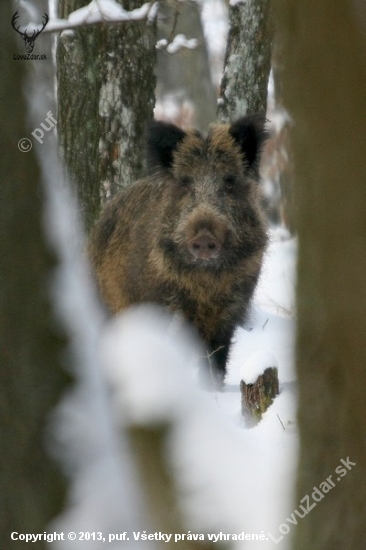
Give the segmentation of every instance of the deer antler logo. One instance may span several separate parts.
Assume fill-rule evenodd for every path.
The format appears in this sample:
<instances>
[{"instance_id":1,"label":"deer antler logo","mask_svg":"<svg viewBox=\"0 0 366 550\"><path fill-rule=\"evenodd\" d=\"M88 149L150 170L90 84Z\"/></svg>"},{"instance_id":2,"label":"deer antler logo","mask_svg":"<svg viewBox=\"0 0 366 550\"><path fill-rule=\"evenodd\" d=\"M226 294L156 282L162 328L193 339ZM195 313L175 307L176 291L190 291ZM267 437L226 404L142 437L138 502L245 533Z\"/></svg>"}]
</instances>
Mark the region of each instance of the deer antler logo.
<instances>
[{"instance_id":1,"label":"deer antler logo","mask_svg":"<svg viewBox=\"0 0 366 550\"><path fill-rule=\"evenodd\" d=\"M13 16L11 23L15 31L18 32L24 41L25 45L26 52L29 54L33 52L34 45L36 40L40 34L44 30L49 20L49 16L45 13L43 17L45 21L44 22L41 29L33 31L33 35L29 36L27 34L27 29L23 32L19 31L20 25L16 28L15 25L19 16L17 11Z\"/></svg>"}]
</instances>

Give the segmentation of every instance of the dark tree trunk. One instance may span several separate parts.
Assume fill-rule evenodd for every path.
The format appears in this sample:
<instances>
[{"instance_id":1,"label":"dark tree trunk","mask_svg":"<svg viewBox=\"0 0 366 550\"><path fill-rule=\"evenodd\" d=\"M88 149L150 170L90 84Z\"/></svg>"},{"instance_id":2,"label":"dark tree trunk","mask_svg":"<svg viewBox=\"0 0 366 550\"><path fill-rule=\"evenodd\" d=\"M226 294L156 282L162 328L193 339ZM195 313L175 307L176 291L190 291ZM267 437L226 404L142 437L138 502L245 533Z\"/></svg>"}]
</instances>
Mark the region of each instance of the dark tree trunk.
<instances>
[{"instance_id":1,"label":"dark tree trunk","mask_svg":"<svg viewBox=\"0 0 366 550\"><path fill-rule=\"evenodd\" d=\"M76 29L72 34L66 33L61 34L58 47L58 83L59 111L58 116L60 140L66 166L72 183L78 194L87 230L92 226L105 199L114 194L122 187L128 185L142 174L145 123L153 117L155 80L155 25L140 20L128 23L106 24ZM59 17L67 17L69 13L85 5L85 0L60 0ZM133 9L142 6L142 0L120 0L120 4L126 9Z\"/></svg>"},{"instance_id":2,"label":"dark tree trunk","mask_svg":"<svg viewBox=\"0 0 366 550\"><path fill-rule=\"evenodd\" d=\"M13 13L10 2L1 2L0 7L0 19L2 42L2 76L0 80L1 157L0 174L0 368L1 375L0 392L0 429L1 435L0 548L12 548L11 532L28 533L43 533L49 521L61 511L65 492L64 481L45 450L45 427L52 409L57 402L66 383L66 375L61 366L65 345L64 335L56 324L49 294L50 277L55 265L55 259L44 234L43 203L43 192L40 169L34 149L23 153L17 146L21 138L31 138L31 128L26 122L28 115L22 91L30 89L26 71L32 62L16 61L12 58L15 53L24 54L24 45L9 24ZM47 543L40 541L31 545L35 548L44 549ZM37 40L37 53L42 53ZM20 549L26 545L18 543Z\"/></svg>"},{"instance_id":3,"label":"dark tree trunk","mask_svg":"<svg viewBox=\"0 0 366 550\"><path fill-rule=\"evenodd\" d=\"M229 19L230 27L224 65L224 72L221 84L220 96L218 108L218 117L221 122L228 122L244 115L259 112L266 112L268 80L271 66L272 29L271 6L271 0L248 0L244 3L239 3L229 8Z\"/></svg>"},{"instance_id":4,"label":"dark tree trunk","mask_svg":"<svg viewBox=\"0 0 366 550\"><path fill-rule=\"evenodd\" d=\"M278 36L283 54L283 91L285 104L294 120L292 139L295 165L296 199L298 203L298 231L299 235L297 369L299 381L299 417L301 445L297 492L297 502L330 476L335 485L314 509L296 526L294 548L298 550L318 549L325 550L352 550L364 548L366 538L366 407L366 314L366 132L365 86L366 78L366 25L361 3L336 0L296 2L285 0L278 2ZM349 469L340 463L348 458L356 464ZM338 466L344 468L345 475L335 471Z\"/></svg>"}]
</instances>

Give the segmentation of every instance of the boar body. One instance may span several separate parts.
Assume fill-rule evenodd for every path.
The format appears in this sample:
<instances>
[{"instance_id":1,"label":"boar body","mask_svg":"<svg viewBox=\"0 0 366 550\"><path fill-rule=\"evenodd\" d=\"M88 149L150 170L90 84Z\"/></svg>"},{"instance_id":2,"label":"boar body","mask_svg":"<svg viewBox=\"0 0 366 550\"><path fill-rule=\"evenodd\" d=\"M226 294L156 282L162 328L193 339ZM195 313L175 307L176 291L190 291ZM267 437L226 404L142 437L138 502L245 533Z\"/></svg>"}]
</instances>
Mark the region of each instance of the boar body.
<instances>
[{"instance_id":1,"label":"boar body","mask_svg":"<svg viewBox=\"0 0 366 550\"><path fill-rule=\"evenodd\" d=\"M267 239L265 227L260 209L257 186L260 149L265 137L263 117L254 116L241 119L232 125L212 126L206 137L194 130L185 132L170 124L153 122L148 135L147 158L150 174L122 191L107 204L92 233L89 245L89 255L95 270L101 296L112 312L116 313L133 304L148 302L160 304L172 312L180 312L194 326L212 354L217 378L223 381L231 340L236 326L244 321L259 275Z\"/></svg>"}]
</instances>

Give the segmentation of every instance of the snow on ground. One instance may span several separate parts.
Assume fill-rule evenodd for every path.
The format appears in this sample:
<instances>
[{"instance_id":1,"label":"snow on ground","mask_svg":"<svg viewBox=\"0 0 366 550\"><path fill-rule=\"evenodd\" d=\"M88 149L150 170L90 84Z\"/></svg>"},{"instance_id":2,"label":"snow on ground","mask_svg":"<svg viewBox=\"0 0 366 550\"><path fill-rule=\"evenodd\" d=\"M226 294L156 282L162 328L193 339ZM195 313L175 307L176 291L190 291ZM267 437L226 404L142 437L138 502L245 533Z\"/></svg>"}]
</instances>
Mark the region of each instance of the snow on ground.
<instances>
[{"instance_id":1,"label":"snow on ground","mask_svg":"<svg viewBox=\"0 0 366 550\"><path fill-rule=\"evenodd\" d=\"M296 244L295 239L290 239L283 229L275 229L270 233L270 244L266 254L261 276L254 298L252 313L245 327L237 330L229 364L229 370L227 381L228 385L240 383L240 377L243 365L255 352L268 352L274 357L279 369L279 378L281 383L293 382L295 378L293 366L293 350L295 319L295 300L294 295ZM251 377L251 371L247 375Z\"/></svg>"},{"instance_id":2,"label":"snow on ground","mask_svg":"<svg viewBox=\"0 0 366 550\"><path fill-rule=\"evenodd\" d=\"M272 230L260 281L254 297L252 314L245 328L239 328L235 338L228 368L227 384L224 392L215 396L223 415L227 415L236 427L243 444L242 457L243 468L247 468L250 473L248 485L248 492L251 496L253 506L246 509L243 519L247 532L258 533L264 530L268 540L261 542L245 542L245 548L285 549L289 542L290 536L285 537L277 544L266 534L271 533L276 540L281 536L278 528L286 519L294 507L292 500L293 484L296 470L298 441L296 425L296 388L294 366L294 354L295 318L294 301L296 250L296 240L290 238L285 229ZM279 372L280 394L265 414L258 426L250 430L245 429L240 410L241 406L239 385L241 378L250 383L268 366L277 366Z\"/></svg>"}]
</instances>

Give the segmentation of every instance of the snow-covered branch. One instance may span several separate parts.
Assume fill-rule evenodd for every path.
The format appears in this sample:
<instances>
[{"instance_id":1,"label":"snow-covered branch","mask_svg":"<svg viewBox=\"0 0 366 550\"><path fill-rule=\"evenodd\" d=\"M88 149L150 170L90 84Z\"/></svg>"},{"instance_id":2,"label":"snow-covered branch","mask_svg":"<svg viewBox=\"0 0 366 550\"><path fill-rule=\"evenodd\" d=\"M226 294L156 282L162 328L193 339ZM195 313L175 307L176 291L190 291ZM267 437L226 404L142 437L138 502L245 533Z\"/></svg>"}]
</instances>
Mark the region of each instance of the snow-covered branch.
<instances>
[{"instance_id":1,"label":"snow-covered branch","mask_svg":"<svg viewBox=\"0 0 366 550\"><path fill-rule=\"evenodd\" d=\"M48 33L65 31L86 26L94 25L100 23L105 23L114 24L124 22L138 21L145 20L149 22L154 20L157 14L158 8L158 2L148 2L144 4L139 8L130 11L126 10L114 0L92 0L88 5L76 10L69 15L67 19L61 19L55 18L50 20L43 32ZM177 34L173 40L162 39L157 42L156 48L160 50L165 50L168 54L173 54L183 48L194 49L198 46L198 40L194 38L188 40L184 34ZM36 23L29 23L26 27L31 30L39 28Z\"/></svg>"},{"instance_id":2,"label":"snow-covered branch","mask_svg":"<svg viewBox=\"0 0 366 550\"><path fill-rule=\"evenodd\" d=\"M151 21L155 18L158 8L158 2L148 2L142 5L140 8L129 11L123 9L121 5L117 4L114 0L93 0L88 5L73 12L69 15L67 19L51 19L43 32L58 32L72 29L87 25L93 25L99 23L115 23L137 21L144 20Z\"/></svg>"},{"instance_id":3,"label":"snow-covered branch","mask_svg":"<svg viewBox=\"0 0 366 550\"><path fill-rule=\"evenodd\" d=\"M160 50L165 50L168 54L173 54L183 48L191 49L195 49L198 45L198 40L195 38L189 39L188 40L184 34L177 34L171 42L166 39L162 39L158 41L156 47Z\"/></svg>"}]
</instances>

